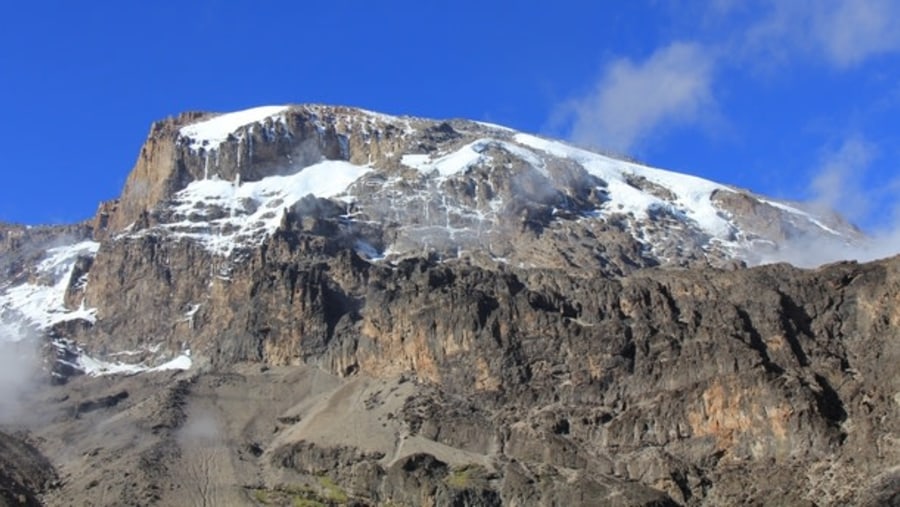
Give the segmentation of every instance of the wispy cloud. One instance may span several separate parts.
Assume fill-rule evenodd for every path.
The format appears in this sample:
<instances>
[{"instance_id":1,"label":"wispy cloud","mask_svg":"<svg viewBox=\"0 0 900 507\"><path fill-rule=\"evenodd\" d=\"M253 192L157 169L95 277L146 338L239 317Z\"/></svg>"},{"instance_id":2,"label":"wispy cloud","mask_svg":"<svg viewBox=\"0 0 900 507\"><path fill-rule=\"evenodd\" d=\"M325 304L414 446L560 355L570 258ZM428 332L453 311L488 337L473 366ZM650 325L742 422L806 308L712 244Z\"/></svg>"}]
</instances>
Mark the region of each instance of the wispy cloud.
<instances>
[{"instance_id":1,"label":"wispy cloud","mask_svg":"<svg viewBox=\"0 0 900 507\"><path fill-rule=\"evenodd\" d=\"M867 225L867 236L851 241L842 238L822 236L797 238L784 244L776 251L759 252L762 263L786 261L804 267L813 267L826 263L841 260L868 261L900 254L900 179L875 186L866 180L872 165L878 154L878 147L857 134L844 140L838 147L824 150L819 166L811 179L810 188L811 195L810 204L824 215L835 210L854 223ZM876 210L889 210L882 216L875 216Z\"/></svg>"},{"instance_id":2,"label":"wispy cloud","mask_svg":"<svg viewBox=\"0 0 900 507\"><path fill-rule=\"evenodd\" d=\"M875 154L875 147L860 136L853 136L846 140L835 150L829 150L823 158L820 168L813 177L810 185L813 205L823 211L837 211L852 222L859 222L865 220L872 209L873 203L872 194L865 189L865 175Z\"/></svg>"},{"instance_id":3,"label":"wispy cloud","mask_svg":"<svg viewBox=\"0 0 900 507\"><path fill-rule=\"evenodd\" d=\"M821 7L814 19L814 34L829 60L838 67L847 67L861 62L871 56L900 50L900 4L894 0L840 0L835 2L831 9Z\"/></svg>"},{"instance_id":4,"label":"wispy cloud","mask_svg":"<svg viewBox=\"0 0 900 507\"><path fill-rule=\"evenodd\" d=\"M820 162L810 181L810 203L821 210L837 211L844 217L878 236L892 235L894 230L900 233L900 176L895 176L892 180L873 175L873 165L877 162L883 165L892 163L879 158L881 151L877 145L857 133L844 139L839 146L824 149Z\"/></svg>"},{"instance_id":5,"label":"wispy cloud","mask_svg":"<svg viewBox=\"0 0 900 507\"><path fill-rule=\"evenodd\" d=\"M731 0L716 0L708 5L708 14L722 21L719 25L728 26L729 35L720 34L721 40L704 43L676 41L661 47L643 61L627 58L619 58L608 63L589 92L560 106L554 116L568 127L568 137L573 141L621 153L629 153L648 139L673 128L720 122L714 92L717 70L729 61L738 65L774 70L799 59L818 61L839 70L845 70L880 54L900 52L900 3L893 0L799 0L795 1L763 0L748 3Z\"/></svg>"},{"instance_id":6,"label":"wispy cloud","mask_svg":"<svg viewBox=\"0 0 900 507\"><path fill-rule=\"evenodd\" d=\"M569 137L576 142L624 153L659 130L671 126L697 123L714 108L712 89L714 62L713 54L698 44L676 42L658 50L644 61L638 62L628 59L618 59L608 64L593 89L587 94L563 106L563 115L569 119L571 127Z\"/></svg>"},{"instance_id":7,"label":"wispy cloud","mask_svg":"<svg viewBox=\"0 0 900 507\"><path fill-rule=\"evenodd\" d=\"M21 423L26 416L22 404L22 396L36 385L35 375L41 371L33 340L27 339L11 341L10 337L0 335L0 424Z\"/></svg>"},{"instance_id":8,"label":"wispy cloud","mask_svg":"<svg viewBox=\"0 0 900 507\"><path fill-rule=\"evenodd\" d=\"M869 58L882 54L900 51L900 3L893 0L814 0L780 1L768 0L762 4L767 11L748 27L740 39L744 52L752 58L761 59L756 63L765 65L784 63L798 57L817 57L836 69L845 69L862 63ZM728 10L718 12L728 14Z\"/></svg>"}]
</instances>

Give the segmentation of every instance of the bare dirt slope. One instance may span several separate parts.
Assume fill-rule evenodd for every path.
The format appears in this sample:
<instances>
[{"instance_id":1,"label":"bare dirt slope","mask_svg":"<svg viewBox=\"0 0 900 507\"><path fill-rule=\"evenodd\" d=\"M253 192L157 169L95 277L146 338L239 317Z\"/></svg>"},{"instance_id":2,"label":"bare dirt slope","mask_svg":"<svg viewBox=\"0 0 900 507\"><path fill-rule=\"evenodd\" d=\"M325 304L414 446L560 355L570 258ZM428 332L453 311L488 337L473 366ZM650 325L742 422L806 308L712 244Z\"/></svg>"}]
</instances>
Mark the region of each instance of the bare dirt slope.
<instances>
[{"instance_id":1,"label":"bare dirt slope","mask_svg":"<svg viewBox=\"0 0 900 507\"><path fill-rule=\"evenodd\" d=\"M309 366L262 368L258 365L238 365L226 371L213 374L181 373L170 374L148 373L130 377L76 378L64 386L45 385L32 391L24 401L29 413L21 423L7 426L37 444L30 459L20 454L31 447L18 438L5 439L2 455L12 461L20 474L34 476L35 462L47 468L46 491L41 500L44 505L195 505L199 506L288 504L303 499L328 503L329 494L344 503L346 492L325 479L328 463L321 463L321 472L305 474L287 467L278 458L299 442L328 448L356 448L375 457L386 466L407 455L429 449L449 463L467 463L474 457L487 464L488 457L432 442L429 447L409 438L400 414L406 401L424 388L404 379L381 380L360 376L344 380ZM36 506L43 482L26 496ZM59 481L51 482L54 472L59 474ZM20 505L14 493L11 505Z\"/></svg>"}]
</instances>

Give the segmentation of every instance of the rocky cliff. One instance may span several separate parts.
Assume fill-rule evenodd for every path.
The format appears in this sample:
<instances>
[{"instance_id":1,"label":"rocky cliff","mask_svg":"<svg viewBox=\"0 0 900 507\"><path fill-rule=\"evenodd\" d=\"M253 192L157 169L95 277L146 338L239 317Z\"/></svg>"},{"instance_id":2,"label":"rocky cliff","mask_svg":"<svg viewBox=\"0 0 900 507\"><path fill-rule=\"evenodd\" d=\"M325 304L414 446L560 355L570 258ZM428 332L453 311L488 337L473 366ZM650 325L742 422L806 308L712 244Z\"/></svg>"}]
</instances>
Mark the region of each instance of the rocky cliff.
<instances>
[{"instance_id":1,"label":"rocky cliff","mask_svg":"<svg viewBox=\"0 0 900 507\"><path fill-rule=\"evenodd\" d=\"M866 264L838 263L811 270L780 264L751 266L803 241L863 242L862 234L840 219L708 181L625 162L496 126L460 120L440 122L323 105L261 108L225 115L187 114L155 124L119 200L103 204L94 220L71 228L3 228L5 279L0 298L4 334L42 344L53 383L21 395L38 419L33 438L63 479L40 497L60 506L74 496L93 505L275 504L468 505L828 505L897 503L900 492L900 311L900 258ZM127 470L127 479L109 480L104 471Z\"/></svg>"}]
</instances>

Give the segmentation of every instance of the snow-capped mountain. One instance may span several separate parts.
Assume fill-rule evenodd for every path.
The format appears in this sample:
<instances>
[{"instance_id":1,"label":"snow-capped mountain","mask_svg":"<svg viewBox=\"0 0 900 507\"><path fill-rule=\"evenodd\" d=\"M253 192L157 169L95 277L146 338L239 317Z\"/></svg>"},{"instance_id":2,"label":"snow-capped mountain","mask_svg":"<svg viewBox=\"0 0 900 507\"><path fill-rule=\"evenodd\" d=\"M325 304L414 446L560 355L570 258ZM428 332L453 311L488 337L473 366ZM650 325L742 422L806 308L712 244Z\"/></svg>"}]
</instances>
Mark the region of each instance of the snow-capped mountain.
<instances>
[{"instance_id":1,"label":"snow-capped mountain","mask_svg":"<svg viewBox=\"0 0 900 507\"><path fill-rule=\"evenodd\" d=\"M776 257L784 244L806 238L824 238L838 243L860 241L860 232L834 216L820 217L794 204L777 201L711 181L619 160L560 142L483 123L460 120L441 122L408 117L393 117L356 109L321 106L261 107L217 116L184 117L168 130L173 160L167 174L158 174L154 181L135 171L125 191L117 225L129 227L126 235L150 234L196 241L223 258L259 245L277 229L287 211L310 215L301 204L307 195L326 200L315 210L339 221L342 234L356 241L359 251L372 261L435 252L442 257L467 255L527 267L560 267L603 270L620 274L642 266L705 263L723 265L736 261L756 264ZM150 211L142 222L137 213Z\"/></svg>"},{"instance_id":2,"label":"snow-capped mountain","mask_svg":"<svg viewBox=\"0 0 900 507\"><path fill-rule=\"evenodd\" d=\"M446 261L460 260L490 269L553 269L616 276L651 266L737 266L777 258L780 247L806 239L848 243L861 240L859 232L838 218L817 216L796 205L762 197L719 183L612 158L561 142L485 123L462 120L439 121L385 115L352 108L308 105L263 107L219 115L191 113L155 124L120 199L103 205L84 231L43 243L44 254L33 253L34 262L10 262L8 272L17 274L0 287L0 307L7 336L18 337L33 331L63 336L62 327L91 328L116 296L93 283L91 273L110 263L131 262L106 255L125 245L149 241L159 245L192 245L210 259L198 263L210 283L225 282L279 231L292 230L324 239L373 263L393 264L408 257L428 257ZM56 342L76 369L102 373L175 364L190 364L190 344L140 338L108 363L90 358L69 341ZM184 301L176 321L191 323L204 302ZM7 242L32 234L28 228L6 231ZM93 265L99 250L100 268Z\"/></svg>"}]
</instances>

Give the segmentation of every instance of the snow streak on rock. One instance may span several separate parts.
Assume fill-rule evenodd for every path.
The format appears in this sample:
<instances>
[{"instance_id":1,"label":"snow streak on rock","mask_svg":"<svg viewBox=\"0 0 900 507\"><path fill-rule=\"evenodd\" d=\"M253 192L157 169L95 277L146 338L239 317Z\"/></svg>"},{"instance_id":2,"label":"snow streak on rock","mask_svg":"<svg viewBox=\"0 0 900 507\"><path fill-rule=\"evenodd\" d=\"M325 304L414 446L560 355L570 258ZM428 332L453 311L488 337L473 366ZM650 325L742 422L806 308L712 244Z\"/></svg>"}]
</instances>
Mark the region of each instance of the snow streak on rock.
<instances>
[{"instance_id":1,"label":"snow streak on rock","mask_svg":"<svg viewBox=\"0 0 900 507\"><path fill-rule=\"evenodd\" d=\"M91 241L87 241L50 249L43 260L38 264L32 280L18 285L10 285L0 288L0 325L2 332L0 339L16 340L28 335L26 329L44 331L59 323L79 319L93 323L95 319L95 309L87 308L82 304L79 308L67 308L65 304L65 295L70 285L75 264L79 257L95 255L100 245Z\"/></svg>"},{"instance_id":2,"label":"snow streak on rock","mask_svg":"<svg viewBox=\"0 0 900 507\"><path fill-rule=\"evenodd\" d=\"M282 176L272 176L253 182L227 181L217 178L195 181L174 195L171 201L171 221L159 226L177 238L184 238L198 242L214 253L227 257L234 249L257 246L275 231L283 218L284 212L308 194L325 198L336 197L343 193L349 185L370 171L371 167L359 166L342 161L326 160L305 168L293 174Z\"/></svg>"},{"instance_id":3,"label":"snow streak on rock","mask_svg":"<svg viewBox=\"0 0 900 507\"><path fill-rule=\"evenodd\" d=\"M180 133L182 137L188 140L188 145L193 149L203 148L209 151L217 150L233 133L241 127L259 122L282 113L287 110L289 106L265 106L216 116L210 119L191 124L181 128Z\"/></svg>"}]
</instances>

